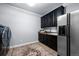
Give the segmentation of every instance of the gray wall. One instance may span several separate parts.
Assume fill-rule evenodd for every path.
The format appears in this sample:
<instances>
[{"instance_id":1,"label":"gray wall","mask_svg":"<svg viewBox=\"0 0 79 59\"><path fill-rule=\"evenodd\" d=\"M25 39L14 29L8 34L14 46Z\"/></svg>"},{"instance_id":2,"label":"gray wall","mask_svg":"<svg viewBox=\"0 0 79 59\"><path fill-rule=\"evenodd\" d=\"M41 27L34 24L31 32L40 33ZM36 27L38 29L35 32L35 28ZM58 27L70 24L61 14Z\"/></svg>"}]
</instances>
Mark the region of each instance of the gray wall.
<instances>
[{"instance_id":1,"label":"gray wall","mask_svg":"<svg viewBox=\"0 0 79 59\"><path fill-rule=\"evenodd\" d=\"M12 31L12 35L10 43L10 46L13 46L26 43L29 42L38 41L38 32L40 29L40 19L39 15L36 14L28 11L23 10L19 8L14 7L7 4L0 4L0 24L10 27L11 31Z\"/></svg>"},{"instance_id":2,"label":"gray wall","mask_svg":"<svg viewBox=\"0 0 79 59\"><path fill-rule=\"evenodd\" d=\"M66 8L66 13L73 12L71 11L79 10L79 3L65 3L63 4Z\"/></svg>"}]
</instances>

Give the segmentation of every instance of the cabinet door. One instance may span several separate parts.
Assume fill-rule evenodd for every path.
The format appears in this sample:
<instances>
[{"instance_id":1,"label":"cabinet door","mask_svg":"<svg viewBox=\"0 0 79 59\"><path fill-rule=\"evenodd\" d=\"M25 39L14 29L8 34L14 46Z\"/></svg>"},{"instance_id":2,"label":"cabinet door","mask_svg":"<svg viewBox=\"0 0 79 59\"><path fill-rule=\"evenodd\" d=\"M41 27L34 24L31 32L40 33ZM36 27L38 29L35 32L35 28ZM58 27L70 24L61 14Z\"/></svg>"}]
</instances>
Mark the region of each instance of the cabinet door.
<instances>
[{"instance_id":1,"label":"cabinet door","mask_svg":"<svg viewBox=\"0 0 79 59\"><path fill-rule=\"evenodd\" d=\"M53 12L51 12L47 14L47 27L53 27Z\"/></svg>"},{"instance_id":2,"label":"cabinet door","mask_svg":"<svg viewBox=\"0 0 79 59\"><path fill-rule=\"evenodd\" d=\"M39 34L39 41L43 43L43 35L39 33L38 36Z\"/></svg>"},{"instance_id":3,"label":"cabinet door","mask_svg":"<svg viewBox=\"0 0 79 59\"><path fill-rule=\"evenodd\" d=\"M48 15L45 15L44 24L45 24L44 27L48 27Z\"/></svg>"},{"instance_id":4,"label":"cabinet door","mask_svg":"<svg viewBox=\"0 0 79 59\"><path fill-rule=\"evenodd\" d=\"M44 28L44 17L45 16L41 17L41 28Z\"/></svg>"},{"instance_id":5,"label":"cabinet door","mask_svg":"<svg viewBox=\"0 0 79 59\"><path fill-rule=\"evenodd\" d=\"M43 38L44 40L44 44L48 45L48 39L47 35L42 36L45 38Z\"/></svg>"},{"instance_id":6,"label":"cabinet door","mask_svg":"<svg viewBox=\"0 0 79 59\"><path fill-rule=\"evenodd\" d=\"M57 10L54 10L53 18L54 18L53 22L53 26L56 27L57 27Z\"/></svg>"},{"instance_id":7,"label":"cabinet door","mask_svg":"<svg viewBox=\"0 0 79 59\"><path fill-rule=\"evenodd\" d=\"M41 28L47 27L47 15L46 15L42 17L41 18Z\"/></svg>"},{"instance_id":8,"label":"cabinet door","mask_svg":"<svg viewBox=\"0 0 79 59\"><path fill-rule=\"evenodd\" d=\"M46 15L42 17L41 18L41 28L48 27L53 27L53 22L54 24L53 19L54 21L53 17L53 13L51 13L53 12L49 13Z\"/></svg>"},{"instance_id":9,"label":"cabinet door","mask_svg":"<svg viewBox=\"0 0 79 59\"><path fill-rule=\"evenodd\" d=\"M59 7L56 11L57 16L63 15L64 13L64 7L60 6L62 7Z\"/></svg>"},{"instance_id":10,"label":"cabinet door","mask_svg":"<svg viewBox=\"0 0 79 59\"><path fill-rule=\"evenodd\" d=\"M53 27L54 25L54 15L53 17L54 13L55 12L51 12L50 15L50 27Z\"/></svg>"},{"instance_id":11,"label":"cabinet door","mask_svg":"<svg viewBox=\"0 0 79 59\"><path fill-rule=\"evenodd\" d=\"M50 21L51 21L50 17L50 13L48 13L47 16L47 23L46 21L47 27L50 27Z\"/></svg>"},{"instance_id":12,"label":"cabinet door","mask_svg":"<svg viewBox=\"0 0 79 59\"><path fill-rule=\"evenodd\" d=\"M48 40L47 35L41 34L39 32L39 41L44 44L47 45L48 45Z\"/></svg>"},{"instance_id":13,"label":"cabinet door","mask_svg":"<svg viewBox=\"0 0 79 59\"><path fill-rule=\"evenodd\" d=\"M57 36L53 36L49 35L48 38L49 42L48 40L49 46L49 47L57 51Z\"/></svg>"}]
</instances>

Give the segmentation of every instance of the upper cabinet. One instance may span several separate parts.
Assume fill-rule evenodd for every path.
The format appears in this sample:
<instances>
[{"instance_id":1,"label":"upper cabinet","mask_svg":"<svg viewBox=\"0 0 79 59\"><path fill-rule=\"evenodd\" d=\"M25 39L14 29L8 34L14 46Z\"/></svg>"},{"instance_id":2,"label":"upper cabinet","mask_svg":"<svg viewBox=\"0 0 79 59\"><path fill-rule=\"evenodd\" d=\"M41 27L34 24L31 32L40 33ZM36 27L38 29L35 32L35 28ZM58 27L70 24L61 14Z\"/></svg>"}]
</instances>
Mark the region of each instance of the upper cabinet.
<instances>
[{"instance_id":1,"label":"upper cabinet","mask_svg":"<svg viewBox=\"0 0 79 59\"><path fill-rule=\"evenodd\" d=\"M65 8L62 6L59 7L47 14L41 17L41 28L50 27L57 27L57 16L63 15L65 12L64 13Z\"/></svg>"}]
</instances>

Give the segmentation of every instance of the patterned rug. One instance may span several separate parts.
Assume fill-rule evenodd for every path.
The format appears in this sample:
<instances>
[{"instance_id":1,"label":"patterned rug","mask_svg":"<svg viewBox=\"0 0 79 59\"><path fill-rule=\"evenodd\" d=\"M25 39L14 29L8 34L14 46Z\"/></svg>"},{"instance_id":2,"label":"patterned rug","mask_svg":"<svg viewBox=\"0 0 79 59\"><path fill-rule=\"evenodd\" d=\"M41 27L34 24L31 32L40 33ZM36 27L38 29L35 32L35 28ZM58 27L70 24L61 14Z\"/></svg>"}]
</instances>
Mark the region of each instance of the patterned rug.
<instances>
[{"instance_id":1,"label":"patterned rug","mask_svg":"<svg viewBox=\"0 0 79 59\"><path fill-rule=\"evenodd\" d=\"M28 49L28 50L23 53L23 56L41 56L41 52L38 50L33 49L29 48Z\"/></svg>"},{"instance_id":2,"label":"patterned rug","mask_svg":"<svg viewBox=\"0 0 79 59\"><path fill-rule=\"evenodd\" d=\"M12 56L50 56L48 55L52 56L52 55L43 49L39 48L41 49L35 49L27 47L29 48L25 49L17 49L19 48L15 49L14 50Z\"/></svg>"}]
</instances>

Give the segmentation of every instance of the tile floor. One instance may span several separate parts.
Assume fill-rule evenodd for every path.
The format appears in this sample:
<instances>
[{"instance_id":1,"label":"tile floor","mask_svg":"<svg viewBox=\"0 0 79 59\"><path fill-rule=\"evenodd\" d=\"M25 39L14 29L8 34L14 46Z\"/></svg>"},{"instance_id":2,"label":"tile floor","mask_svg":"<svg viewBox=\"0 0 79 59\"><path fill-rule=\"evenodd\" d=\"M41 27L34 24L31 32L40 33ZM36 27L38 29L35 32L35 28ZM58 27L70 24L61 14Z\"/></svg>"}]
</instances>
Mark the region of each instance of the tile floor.
<instances>
[{"instance_id":1,"label":"tile floor","mask_svg":"<svg viewBox=\"0 0 79 59\"><path fill-rule=\"evenodd\" d=\"M35 43L23 46L15 48L10 48L8 52L7 56L57 56L57 52L50 48L39 42L38 42L36 43Z\"/></svg>"}]
</instances>

